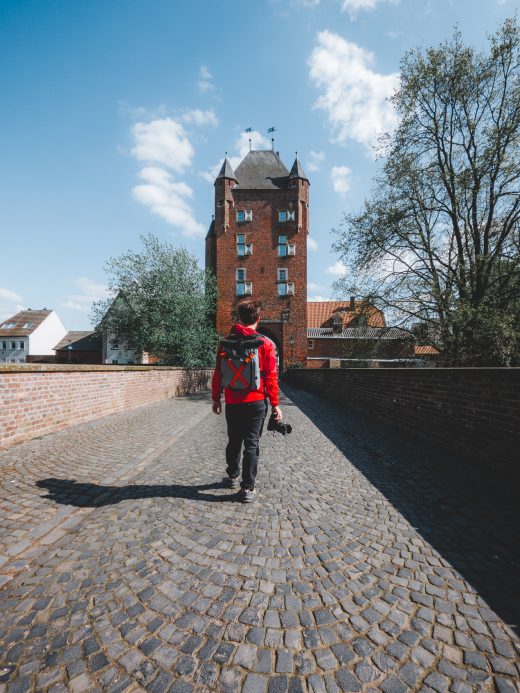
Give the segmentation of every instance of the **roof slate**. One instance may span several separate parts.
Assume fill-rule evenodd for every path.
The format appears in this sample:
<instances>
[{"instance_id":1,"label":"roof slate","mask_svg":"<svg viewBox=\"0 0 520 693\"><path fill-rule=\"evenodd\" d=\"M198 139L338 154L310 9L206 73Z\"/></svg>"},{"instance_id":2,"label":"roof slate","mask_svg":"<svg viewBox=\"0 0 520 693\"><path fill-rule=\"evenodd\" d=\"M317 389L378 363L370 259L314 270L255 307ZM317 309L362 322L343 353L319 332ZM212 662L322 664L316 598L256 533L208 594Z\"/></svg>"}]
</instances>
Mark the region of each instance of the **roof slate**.
<instances>
[{"instance_id":1,"label":"roof slate","mask_svg":"<svg viewBox=\"0 0 520 693\"><path fill-rule=\"evenodd\" d=\"M206 237L206 239L213 237L215 234L215 223L214 219L213 219L209 227Z\"/></svg>"},{"instance_id":2,"label":"roof slate","mask_svg":"<svg viewBox=\"0 0 520 693\"><path fill-rule=\"evenodd\" d=\"M237 180L235 173L228 159L225 158L219 173L217 176L216 180L223 178L229 178L235 180Z\"/></svg>"},{"instance_id":3,"label":"roof slate","mask_svg":"<svg viewBox=\"0 0 520 693\"><path fill-rule=\"evenodd\" d=\"M283 189L288 187L289 171L275 152L271 150L257 150L248 152L236 170L236 177L238 184L234 189Z\"/></svg>"},{"instance_id":4,"label":"roof slate","mask_svg":"<svg viewBox=\"0 0 520 693\"><path fill-rule=\"evenodd\" d=\"M355 311L350 310L350 301L311 301L307 303L307 328L316 328L323 327L336 311L344 310L343 319L343 327L347 327L350 322L361 314L361 309L366 307L366 315L369 327L385 327L384 314L374 306L368 306L362 301L355 301Z\"/></svg>"},{"instance_id":5,"label":"roof slate","mask_svg":"<svg viewBox=\"0 0 520 693\"><path fill-rule=\"evenodd\" d=\"M304 179L308 181L306 174L304 172L301 164L297 157L296 157L290 172L289 178L299 178Z\"/></svg>"},{"instance_id":6,"label":"roof slate","mask_svg":"<svg viewBox=\"0 0 520 693\"><path fill-rule=\"evenodd\" d=\"M51 313L51 310L28 310L22 311L0 323L0 337L21 336L27 336L33 333ZM7 323L15 323L15 327L5 329L1 326ZM32 323L30 327L26 328L22 326L27 323Z\"/></svg>"}]
</instances>

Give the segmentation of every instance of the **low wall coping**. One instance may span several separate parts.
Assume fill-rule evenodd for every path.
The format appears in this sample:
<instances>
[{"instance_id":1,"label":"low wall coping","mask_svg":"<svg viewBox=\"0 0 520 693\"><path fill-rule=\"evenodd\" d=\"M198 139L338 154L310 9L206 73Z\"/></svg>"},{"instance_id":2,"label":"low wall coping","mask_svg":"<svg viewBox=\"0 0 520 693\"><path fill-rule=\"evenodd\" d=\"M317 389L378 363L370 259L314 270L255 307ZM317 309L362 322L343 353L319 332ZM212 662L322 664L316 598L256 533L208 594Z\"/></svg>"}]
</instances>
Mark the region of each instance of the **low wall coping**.
<instances>
[{"instance_id":1,"label":"low wall coping","mask_svg":"<svg viewBox=\"0 0 520 693\"><path fill-rule=\"evenodd\" d=\"M202 371L211 370L211 367L203 368L196 368L188 369L183 367L151 365L126 365L104 364L100 365L76 364L5 364L0 367L0 374L5 373L63 372L86 372L131 371L151 371L155 370L164 371Z\"/></svg>"}]
</instances>

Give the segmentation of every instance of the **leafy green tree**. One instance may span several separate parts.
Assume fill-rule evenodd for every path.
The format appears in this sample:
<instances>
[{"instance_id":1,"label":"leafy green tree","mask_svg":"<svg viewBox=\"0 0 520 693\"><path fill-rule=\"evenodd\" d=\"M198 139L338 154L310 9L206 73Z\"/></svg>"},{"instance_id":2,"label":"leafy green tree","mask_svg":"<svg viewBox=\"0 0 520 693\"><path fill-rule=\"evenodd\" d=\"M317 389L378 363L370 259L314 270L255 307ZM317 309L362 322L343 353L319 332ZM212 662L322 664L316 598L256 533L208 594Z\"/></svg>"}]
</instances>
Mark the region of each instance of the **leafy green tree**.
<instances>
[{"instance_id":1,"label":"leafy green tree","mask_svg":"<svg viewBox=\"0 0 520 693\"><path fill-rule=\"evenodd\" d=\"M179 249L151 235L142 236L143 250L139 252L128 252L107 262L105 268L109 276L110 299L96 302L93 307L93 321L101 331L105 330L116 340L125 343L137 353L147 352L159 358L161 363L192 368L208 366L213 362L217 339L212 320L216 292L214 278L198 266L197 259L185 249Z\"/></svg>"},{"instance_id":2,"label":"leafy green tree","mask_svg":"<svg viewBox=\"0 0 520 693\"><path fill-rule=\"evenodd\" d=\"M520 218L520 33L516 19L508 19L490 39L488 49L480 53L464 44L457 30L451 40L428 50L413 49L404 56L401 65L401 86L392 100L400 121L396 131L382 139L381 148L385 160L375 181L374 191L359 213L347 215L333 246L357 279L353 285L344 278L335 283L337 292L363 294L403 324L420 322L431 326L446 365L508 365L519 360Z\"/></svg>"}]
</instances>

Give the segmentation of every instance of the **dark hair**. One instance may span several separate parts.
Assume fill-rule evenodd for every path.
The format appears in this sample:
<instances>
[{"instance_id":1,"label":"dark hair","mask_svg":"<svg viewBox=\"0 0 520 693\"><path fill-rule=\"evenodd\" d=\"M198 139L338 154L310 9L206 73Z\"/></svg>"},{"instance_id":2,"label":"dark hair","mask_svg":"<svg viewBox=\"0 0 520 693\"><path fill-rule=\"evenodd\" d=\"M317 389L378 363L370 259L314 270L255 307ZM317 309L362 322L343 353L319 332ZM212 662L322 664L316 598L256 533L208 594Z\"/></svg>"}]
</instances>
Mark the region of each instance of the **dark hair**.
<instances>
[{"instance_id":1,"label":"dark hair","mask_svg":"<svg viewBox=\"0 0 520 693\"><path fill-rule=\"evenodd\" d=\"M238 304L237 310L240 321L245 325L250 325L255 323L259 320L260 312L262 306L260 301L250 300L245 300Z\"/></svg>"}]
</instances>

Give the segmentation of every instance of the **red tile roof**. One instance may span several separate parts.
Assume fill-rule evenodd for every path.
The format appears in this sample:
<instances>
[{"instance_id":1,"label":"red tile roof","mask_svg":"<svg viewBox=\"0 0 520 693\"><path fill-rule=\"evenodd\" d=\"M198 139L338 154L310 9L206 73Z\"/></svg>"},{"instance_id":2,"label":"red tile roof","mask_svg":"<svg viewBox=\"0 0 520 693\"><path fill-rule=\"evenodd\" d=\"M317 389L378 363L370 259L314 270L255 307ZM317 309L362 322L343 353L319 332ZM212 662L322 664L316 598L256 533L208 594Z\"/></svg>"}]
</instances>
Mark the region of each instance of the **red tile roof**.
<instances>
[{"instance_id":1,"label":"red tile roof","mask_svg":"<svg viewBox=\"0 0 520 693\"><path fill-rule=\"evenodd\" d=\"M382 311L371 305L367 306L364 301L355 301L355 311L351 310L351 301L311 301L307 303L307 328L314 328L325 327L334 313L339 311L343 312L343 328L348 327L354 318L362 314L362 311L366 310L366 316L368 320L368 327L385 327L385 322L384 315Z\"/></svg>"},{"instance_id":2,"label":"red tile roof","mask_svg":"<svg viewBox=\"0 0 520 693\"><path fill-rule=\"evenodd\" d=\"M51 310L28 310L22 311L0 323L0 337L21 336L27 336L33 333L38 326L51 314ZM3 325L14 323L14 327L4 328ZM27 324L31 326L27 327L22 327Z\"/></svg>"},{"instance_id":3,"label":"red tile roof","mask_svg":"<svg viewBox=\"0 0 520 693\"><path fill-rule=\"evenodd\" d=\"M441 352L432 346L428 345L426 346L415 346L414 352L416 356L421 356L426 355L437 356Z\"/></svg>"}]
</instances>

